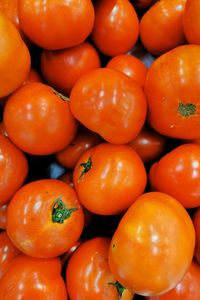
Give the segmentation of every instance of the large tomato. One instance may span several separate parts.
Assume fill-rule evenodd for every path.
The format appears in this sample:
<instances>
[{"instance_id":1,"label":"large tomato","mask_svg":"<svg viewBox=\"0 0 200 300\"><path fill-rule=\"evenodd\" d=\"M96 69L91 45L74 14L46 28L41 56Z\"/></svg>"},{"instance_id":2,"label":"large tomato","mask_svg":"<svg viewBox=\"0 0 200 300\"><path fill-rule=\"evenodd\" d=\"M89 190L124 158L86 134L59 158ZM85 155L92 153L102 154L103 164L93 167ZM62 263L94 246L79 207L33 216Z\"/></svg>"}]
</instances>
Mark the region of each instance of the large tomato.
<instances>
[{"instance_id":1,"label":"large tomato","mask_svg":"<svg viewBox=\"0 0 200 300\"><path fill-rule=\"evenodd\" d=\"M162 157L158 162L152 165L149 176L152 189L162 192L166 193L176 198L184 207L189 208L196 207L200 206L200 188L199 184L200 178L200 145L196 144L184 144L176 148Z\"/></svg>"},{"instance_id":2,"label":"large tomato","mask_svg":"<svg viewBox=\"0 0 200 300\"><path fill-rule=\"evenodd\" d=\"M70 111L68 102L59 94L49 86L41 83L31 83L22 87L12 95L11 95L6 103L3 117L5 126L10 139L22 150L31 154L38 155L47 155L59 151L68 145L72 141L76 134L77 128L77 123Z\"/></svg>"},{"instance_id":3,"label":"large tomato","mask_svg":"<svg viewBox=\"0 0 200 300\"><path fill-rule=\"evenodd\" d=\"M18 3L20 25L25 34L35 43L41 47L47 49L54 50L68 48L82 43L89 35L92 30L94 22L94 8L91 0L75 0L71 1L61 0L19 0Z\"/></svg>"},{"instance_id":4,"label":"large tomato","mask_svg":"<svg viewBox=\"0 0 200 300\"><path fill-rule=\"evenodd\" d=\"M8 95L16 90L21 85L28 75L30 67L30 55L28 49L25 44L21 38L19 33L14 24L0 11L0 37L1 35L0 44L0 62L1 60L0 67L0 98Z\"/></svg>"},{"instance_id":5,"label":"large tomato","mask_svg":"<svg viewBox=\"0 0 200 300\"><path fill-rule=\"evenodd\" d=\"M195 234L192 222L186 211L179 202L167 194L156 192L151 192L142 195L135 201L122 218L116 231L112 239L109 251L109 263L111 270L115 277L122 285L139 294L147 296L158 295L167 291L175 287L182 279L190 265L193 257L195 241Z\"/></svg>"},{"instance_id":6,"label":"large tomato","mask_svg":"<svg viewBox=\"0 0 200 300\"><path fill-rule=\"evenodd\" d=\"M14 245L9 238L6 232L4 230L1 234L0 232L0 280L6 272L10 264L16 256L17 256L21 253Z\"/></svg>"},{"instance_id":7,"label":"large tomato","mask_svg":"<svg viewBox=\"0 0 200 300\"><path fill-rule=\"evenodd\" d=\"M7 203L18 189L19 189L25 180L28 172L28 165L27 160L24 154L14 145L13 145L9 139L0 134L0 205Z\"/></svg>"},{"instance_id":8,"label":"large tomato","mask_svg":"<svg viewBox=\"0 0 200 300\"><path fill-rule=\"evenodd\" d=\"M183 16L183 24L184 32L186 36L188 42L192 44L200 44L200 1L198 0L187 0Z\"/></svg>"},{"instance_id":9,"label":"large tomato","mask_svg":"<svg viewBox=\"0 0 200 300\"><path fill-rule=\"evenodd\" d=\"M94 42L99 50L106 55L113 56L125 53L133 47L136 42L138 38L139 32L139 21L136 13L134 8L131 3L127 0L98 0L95 4L95 18L94 27L92 33L92 37Z\"/></svg>"},{"instance_id":10,"label":"large tomato","mask_svg":"<svg viewBox=\"0 0 200 300\"><path fill-rule=\"evenodd\" d=\"M86 73L75 83L70 96L70 107L73 114L84 126L97 133L107 141L114 144L122 144L127 143L137 136L141 129L144 123L146 115L146 98L142 88L126 75L118 71L105 68L100 68Z\"/></svg>"},{"instance_id":11,"label":"large tomato","mask_svg":"<svg viewBox=\"0 0 200 300\"><path fill-rule=\"evenodd\" d=\"M143 44L147 50L151 53L155 55L159 55L168 51L180 45L185 43L185 38L183 30L182 19L185 6L186 0L160 0L149 9L143 16L140 23L140 37Z\"/></svg>"},{"instance_id":12,"label":"large tomato","mask_svg":"<svg viewBox=\"0 0 200 300\"><path fill-rule=\"evenodd\" d=\"M107 143L103 143L91 148L82 154L75 167L73 175L75 189L78 195L80 202L90 211L97 214L108 215L118 214L126 210L145 189L146 181L146 172L142 161L136 152L129 145L115 145Z\"/></svg>"},{"instance_id":13,"label":"large tomato","mask_svg":"<svg viewBox=\"0 0 200 300\"><path fill-rule=\"evenodd\" d=\"M164 54L155 60L148 72L145 86L145 90L148 101L148 119L153 128L162 134L175 138L192 139L200 138L200 109L199 111L200 100L199 96L200 92L200 46L196 45L183 45L185 46L180 46Z\"/></svg>"},{"instance_id":14,"label":"large tomato","mask_svg":"<svg viewBox=\"0 0 200 300\"><path fill-rule=\"evenodd\" d=\"M49 299L54 300L68 300L65 284L60 274L61 272L61 263L58 258L46 259L42 259L32 258L24 255L20 255L12 262L3 278L1 279L0 284L0 299L5 300L23 299L36 300L45 300Z\"/></svg>"},{"instance_id":15,"label":"large tomato","mask_svg":"<svg viewBox=\"0 0 200 300\"><path fill-rule=\"evenodd\" d=\"M9 205L7 213L7 232L13 243L24 253L31 256L45 258L57 256L67 251L79 238L83 228L84 219L83 212L76 195L73 189L68 185L59 180L49 179L35 181L23 186L13 197Z\"/></svg>"},{"instance_id":16,"label":"large tomato","mask_svg":"<svg viewBox=\"0 0 200 300\"><path fill-rule=\"evenodd\" d=\"M151 300L199 300L200 290L200 266L194 262L190 265L190 266L185 275L181 281L175 288L164 294L159 296L155 296L149 297L146 299Z\"/></svg>"},{"instance_id":17,"label":"large tomato","mask_svg":"<svg viewBox=\"0 0 200 300\"><path fill-rule=\"evenodd\" d=\"M99 237L87 241L81 244L79 247L71 257L68 264L66 272L66 279L67 289L71 300L79 300L77 299L86 300L116 300L120 299L133 300L133 294L132 294L117 283L114 277L109 268L108 261L108 253L110 242L108 238ZM126 297L122 294L129 294Z\"/></svg>"},{"instance_id":18,"label":"large tomato","mask_svg":"<svg viewBox=\"0 0 200 300\"><path fill-rule=\"evenodd\" d=\"M79 77L80 77L85 73L90 70L100 67L100 59L97 50L89 42L85 42L81 44L68 49L57 51L43 50L41 57L41 69L44 79L52 86L64 94L69 95L73 86Z\"/></svg>"}]
</instances>

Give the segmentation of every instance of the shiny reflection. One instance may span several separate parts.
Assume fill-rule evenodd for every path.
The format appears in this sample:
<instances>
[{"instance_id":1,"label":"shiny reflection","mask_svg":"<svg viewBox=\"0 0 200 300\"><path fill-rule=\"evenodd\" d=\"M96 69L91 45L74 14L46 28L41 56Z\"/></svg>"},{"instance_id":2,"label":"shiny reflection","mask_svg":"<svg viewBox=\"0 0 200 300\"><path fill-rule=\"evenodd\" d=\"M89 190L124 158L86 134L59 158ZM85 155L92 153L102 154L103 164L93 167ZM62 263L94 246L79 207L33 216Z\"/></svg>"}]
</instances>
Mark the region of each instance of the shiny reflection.
<instances>
[{"instance_id":1,"label":"shiny reflection","mask_svg":"<svg viewBox=\"0 0 200 300\"><path fill-rule=\"evenodd\" d=\"M112 10L110 14L110 18L109 19L110 23L115 23L116 22L119 10L119 9L118 5L115 5Z\"/></svg>"}]
</instances>

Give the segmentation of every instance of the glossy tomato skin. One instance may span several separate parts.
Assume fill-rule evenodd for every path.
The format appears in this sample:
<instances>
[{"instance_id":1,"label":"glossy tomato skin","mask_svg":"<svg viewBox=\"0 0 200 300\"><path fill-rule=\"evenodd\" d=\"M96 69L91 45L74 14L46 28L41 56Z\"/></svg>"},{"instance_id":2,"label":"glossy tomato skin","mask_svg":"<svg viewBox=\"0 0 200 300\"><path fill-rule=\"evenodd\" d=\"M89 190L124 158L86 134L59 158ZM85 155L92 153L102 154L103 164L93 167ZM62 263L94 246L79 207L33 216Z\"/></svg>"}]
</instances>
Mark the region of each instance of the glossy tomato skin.
<instances>
[{"instance_id":1,"label":"glossy tomato skin","mask_svg":"<svg viewBox=\"0 0 200 300\"><path fill-rule=\"evenodd\" d=\"M8 17L17 28L19 30L20 30L19 19L18 13L18 9L17 4L18 0L1 0L0 3L0 11Z\"/></svg>"},{"instance_id":2,"label":"glossy tomato skin","mask_svg":"<svg viewBox=\"0 0 200 300\"><path fill-rule=\"evenodd\" d=\"M0 134L0 151L1 155L0 164L0 195L1 193L0 201L0 205L2 205L9 202L9 201L16 191L21 187L25 180L28 172L28 165L27 160L24 154L14 145L13 145L9 139Z\"/></svg>"},{"instance_id":3,"label":"glossy tomato skin","mask_svg":"<svg viewBox=\"0 0 200 300\"><path fill-rule=\"evenodd\" d=\"M112 69L114 69L120 71L129 76L139 85L142 87L144 86L145 81L147 72L147 68L143 62L136 57L135 57L131 55L123 54L114 57L109 61L106 67Z\"/></svg>"},{"instance_id":4,"label":"glossy tomato skin","mask_svg":"<svg viewBox=\"0 0 200 300\"><path fill-rule=\"evenodd\" d=\"M93 29L92 34L92 38L98 49L104 54L108 56L114 56L125 53L133 47L136 42L138 38L139 32L139 21L136 13L134 8L131 3L127 0L99 0L95 5L95 20Z\"/></svg>"},{"instance_id":5,"label":"glossy tomato skin","mask_svg":"<svg viewBox=\"0 0 200 300\"><path fill-rule=\"evenodd\" d=\"M65 284L60 274L61 270L61 263L58 258L46 259L40 259L29 257L25 255L20 255L13 261L8 270L0 282L0 298L5 300L22 299L27 299L34 300L32 299L43 300L49 299L56 300L68 300Z\"/></svg>"},{"instance_id":6,"label":"glossy tomato skin","mask_svg":"<svg viewBox=\"0 0 200 300\"><path fill-rule=\"evenodd\" d=\"M0 55L1 59L0 72L0 98L8 95L15 91L23 82L26 78L29 72L30 66L30 55L28 49L25 44L21 38L19 33L14 24L9 20L7 16L0 12L0 34L1 38L0 47Z\"/></svg>"},{"instance_id":7,"label":"glossy tomato skin","mask_svg":"<svg viewBox=\"0 0 200 300\"><path fill-rule=\"evenodd\" d=\"M44 155L51 154L60 150L67 146L72 141L76 134L77 130L77 123L70 111L68 102L64 100L49 86L38 82L36 83L31 83L22 87L9 98L6 104L3 117L6 130L10 138L19 148L28 153L35 155Z\"/></svg>"},{"instance_id":8,"label":"glossy tomato skin","mask_svg":"<svg viewBox=\"0 0 200 300\"><path fill-rule=\"evenodd\" d=\"M199 265L200 265L200 209L198 208L195 213L193 217L193 222L195 230L196 236L196 240L195 251L194 256Z\"/></svg>"},{"instance_id":9,"label":"glossy tomato skin","mask_svg":"<svg viewBox=\"0 0 200 300\"><path fill-rule=\"evenodd\" d=\"M108 238L101 237L97 237L82 243L76 251L71 257L68 264L66 271L66 279L67 289L71 300L79 300L77 299L86 300L111 300L126 299L122 297L121 299L116 287L112 285L117 282L114 277L109 268L108 261L108 253L110 242ZM131 293L129 293L129 297L125 298L132 300Z\"/></svg>"},{"instance_id":10,"label":"glossy tomato skin","mask_svg":"<svg viewBox=\"0 0 200 300\"><path fill-rule=\"evenodd\" d=\"M200 206L200 192L199 188L200 172L200 145L196 144L185 144L179 146L170 152L165 155L156 163L151 167L150 171L149 176L151 187L155 190L166 193L172 196L178 200L184 207L189 208L196 207Z\"/></svg>"},{"instance_id":11,"label":"glossy tomato skin","mask_svg":"<svg viewBox=\"0 0 200 300\"><path fill-rule=\"evenodd\" d=\"M161 0L154 4L143 16L140 23L140 37L143 44L147 50L151 53L155 55L160 55L176 47L185 43L185 38L183 30L182 19L185 6L186 0Z\"/></svg>"},{"instance_id":12,"label":"glossy tomato skin","mask_svg":"<svg viewBox=\"0 0 200 300\"><path fill-rule=\"evenodd\" d=\"M146 185L146 172L142 161L135 151L129 145L115 145L107 143L103 143L89 149L81 156L76 165L74 170L73 177L74 185L80 201L88 210L94 213L102 215L112 215L121 213L127 209L144 190ZM85 163L90 165L89 167L85 166Z\"/></svg>"},{"instance_id":13,"label":"glossy tomato skin","mask_svg":"<svg viewBox=\"0 0 200 300\"><path fill-rule=\"evenodd\" d=\"M153 130L149 128L144 127L136 137L135 139L128 144L139 154L144 163L155 160L155 159L159 157L164 150L165 148L166 141L164 137Z\"/></svg>"},{"instance_id":14,"label":"glossy tomato skin","mask_svg":"<svg viewBox=\"0 0 200 300\"><path fill-rule=\"evenodd\" d=\"M200 46L196 45L183 45L185 46L180 46L164 54L155 60L148 72L145 87L145 91L148 102L148 118L150 125L160 133L169 137L185 139L195 139L200 138L199 124L200 125L199 111L198 107L200 102L199 98L200 88Z\"/></svg>"},{"instance_id":15,"label":"glossy tomato skin","mask_svg":"<svg viewBox=\"0 0 200 300\"><path fill-rule=\"evenodd\" d=\"M19 0L18 3L20 24L24 32L30 39L32 41L44 49L55 50L67 48L80 44L87 38L91 31L94 23L94 8L91 0L77 0L73 1L57 0L52 1L50 0Z\"/></svg>"},{"instance_id":16,"label":"glossy tomato skin","mask_svg":"<svg viewBox=\"0 0 200 300\"><path fill-rule=\"evenodd\" d=\"M187 41L191 44L200 44L200 29L199 31L200 25L200 20L199 16L200 4L198 0L187 0L183 16L183 25L184 31Z\"/></svg>"},{"instance_id":17,"label":"glossy tomato skin","mask_svg":"<svg viewBox=\"0 0 200 300\"><path fill-rule=\"evenodd\" d=\"M83 212L74 190L68 185L58 180L51 179L35 181L23 186L13 197L9 205L7 215L7 231L9 236L15 245L23 252L28 255L35 257L44 258L55 257L67 251L79 238L83 228L84 219ZM60 219L61 220L56 219L58 213ZM67 217L63 219L65 213Z\"/></svg>"},{"instance_id":18,"label":"glossy tomato skin","mask_svg":"<svg viewBox=\"0 0 200 300\"><path fill-rule=\"evenodd\" d=\"M144 93L140 86L133 82L133 80L126 75L118 71L105 68L100 68L89 72L81 77L76 83L73 88L70 97L70 107L73 115L87 128L97 133L108 142L115 144L122 144L127 143L133 139L140 131L144 123L146 116L146 98Z\"/></svg>"},{"instance_id":19,"label":"glossy tomato skin","mask_svg":"<svg viewBox=\"0 0 200 300\"><path fill-rule=\"evenodd\" d=\"M96 134L86 129L80 131L70 145L69 145L65 148L57 153L56 154L56 159L60 164L69 169L74 169L75 166L78 160L83 153L88 149L99 144L102 140L99 135Z\"/></svg>"},{"instance_id":20,"label":"glossy tomato skin","mask_svg":"<svg viewBox=\"0 0 200 300\"><path fill-rule=\"evenodd\" d=\"M190 265L193 257L195 241L195 234L192 222L186 211L179 202L167 194L155 192L151 192L142 195L135 201L122 218L116 231L112 239L109 251L109 264L112 272L118 281L123 285L138 294L149 296L158 295L167 291L173 288L180 282Z\"/></svg>"},{"instance_id":21,"label":"glossy tomato skin","mask_svg":"<svg viewBox=\"0 0 200 300\"><path fill-rule=\"evenodd\" d=\"M175 288L168 292L162 295L149 297L146 299L151 300L199 300L200 280L200 269L199 265L194 262L192 262L192 263L181 281Z\"/></svg>"},{"instance_id":22,"label":"glossy tomato skin","mask_svg":"<svg viewBox=\"0 0 200 300\"><path fill-rule=\"evenodd\" d=\"M22 85L25 85L31 83L38 82L42 82L42 79L40 75L35 69L31 68L29 73L26 79L23 83Z\"/></svg>"},{"instance_id":23,"label":"glossy tomato skin","mask_svg":"<svg viewBox=\"0 0 200 300\"><path fill-rule=\"evenodd\" d=\"M65 93L63 94L69 95L72 88L78 78L88 71L97 68L99 68L101 63L99 55L96 49L89 42L85 42L77 46L67 49L57 51L43 50L41 57L41 70L44 78L48 83L59 91Z\"/></svg>"},{"instance_id":24,"label":"glossy tomato skin","mask_svg":"<svg viewBox=\"0 0 200 300\"><path fill-rule=\"evenodd\" d=\"M0 233L0 280L6 272L14 258L18 256L21 252L16 248L9 238L6 232L4 231Z\"/></svg>"},{"instance_id":25,"label":"glossy tomato skin","mask_svg":"<svg viewBox=\"0 0 200 300\"><path fill-rule=\"evenodd\" d=\"M0 206L0 229L6 229L7 221L7 213L8 203L6 204L4 204Z\"/></svg>"}]
</instances>

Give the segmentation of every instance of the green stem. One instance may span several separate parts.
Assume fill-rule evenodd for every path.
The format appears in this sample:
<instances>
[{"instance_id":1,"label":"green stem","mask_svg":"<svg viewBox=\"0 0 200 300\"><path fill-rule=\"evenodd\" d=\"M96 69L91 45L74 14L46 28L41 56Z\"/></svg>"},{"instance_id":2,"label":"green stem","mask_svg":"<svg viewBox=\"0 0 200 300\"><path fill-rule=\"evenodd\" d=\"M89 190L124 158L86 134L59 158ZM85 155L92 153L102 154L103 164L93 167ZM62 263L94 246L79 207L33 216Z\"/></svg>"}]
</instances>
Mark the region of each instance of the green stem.
<instances>
[{"instance_id":1,"label":"green stem","mask_svg":"<svg viewBox=\"0 0 200 300\"><path fill-rule=\"evenodd\" d=\"M196 106L194 104L190 103L183 104L182 102L179 102L178 109L177 108L178 112L182 115L180 116L187 117L188 117L195 114L196 112Z\"/></svg>"},{"instance_id":2,"label":"green stem","mask_svg":"<svg viewBox=\"0 0 200 300\"><path fill-rule=\"evenodd\" d=\"M121 296L119 297L121 297L123 293L126 288L124 287L117 281L118 282L113 283L109 283L109 284L114 286L114 288L115 286L117 290L119 295Z\"/></svg>"},{"instance_id":3,"label":"green stem","mask_svg":"<svg viewBox=\"0 0 200 300\"><path fill-rule=\"evenodd\" d=\"M79 210L76 208L66 208L66 207L63 201L59 198L54 202L52 210L52 219L53 223L56 223L63 224L65 220L69 218L74 211Z\"/></svg>"},{"instance_id":4,"label":"green stem","mask_svg":"<svg viewBox=\"0 0 200 300\"><path fill-rule=\"evenodd\" d=\"M83 169L79 178L79 179L86 173L91 169L92 165L92 160L90 156L87 161L87 162L79 164L81 165L79 166L83 167Z\"/></svg>"},{"instance_id":5,"label":"green stem","mask_svg":"<svg viewBox=\"0 0 200 300\"><path fill-rule=\"evenodd\" d=\"M65 101L69 101L69 97L66 96L61 93L57 92L56 90L52 88L53 93L60 98Z\"/></svg>"}]
</instances>

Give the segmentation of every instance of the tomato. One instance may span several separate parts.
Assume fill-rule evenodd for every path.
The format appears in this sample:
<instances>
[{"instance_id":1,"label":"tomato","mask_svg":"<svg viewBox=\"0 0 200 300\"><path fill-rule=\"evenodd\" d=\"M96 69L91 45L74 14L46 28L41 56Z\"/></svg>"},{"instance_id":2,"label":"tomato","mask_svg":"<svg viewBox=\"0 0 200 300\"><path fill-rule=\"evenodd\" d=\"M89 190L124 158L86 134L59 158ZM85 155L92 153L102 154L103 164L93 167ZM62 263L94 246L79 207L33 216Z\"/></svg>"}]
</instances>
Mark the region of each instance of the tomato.
<instances>
[{"instance_id":1,"label":"tomato","mask_svg":"<svg viewBox=\"0 0 200 300\"><path fill-rule=\"evenodd\" d=\"M196 235L196 240L195 251L194 256L196 260L198 263L199 265L200 263L200 208L198 208L195 213L193 217L193 224L195 229Z\"/></svg>"},{"instance_id":2,"label":"tomato","mask_svg":"<svg viewBox=\"0 0 200 300\"><path fill-rule=\"evenodd\" d=\"M154 160L159 157L164 150L166 142L164 136L163 136L159 134L155 131L150 128L146 127L144 127L141 131L136 137L136 138L132 140L129 144L139 155L143 161L144 162L148 162Z\"/></svg>"},{"instance_id":3,"label":"tomato","mask_svg":"<svg viewBox=\"0 0 200 300\"><path fill-rule=\"evenodd\" d=\"M69 258L71 257L73 253L77 250L77 248L81 245L82 241L78 240L80 241L76 241L74 245L65 253L60 256L61 262L62 263L62 267L65 267L66 263L68 263Z\"/></svg>"},{"instance_id":4,"label":"tomato","mask_svg":"<svg viewBox=\"0 0 200 300\"><path fill-rule=\"evenodd\" d=\"M183 26L185 35L188 42L192 44L200 44L200 17L199 13L200 9L200 2L197 0L187 0L183 16Z\"/></svg>"},{"instance_id":5,"label":"tomato","mask_svg":"<svg viewBox=\"0 0 200 300\"><path fill-rule=\"evenodd\" d=\"M22 150L28 153L36 155L45 155L57 152L71 143L77 132L77 123L70 111L68 102L63 97L50 87L41 83L31 83L24 86L10 96L5 106L3 120L10 139Z\"/></svg>"},{"instance_id":6,"label":"tomato","mask_svg":"<svg viewBox=\"0 0 200 300\"><path fill-rule=\"evenodd\" d=\"M9 19L0 11L0 34L1 38L0 45L0 58L1 62L0 67L0 98L8 95L16 90L23 82L26 78L28 74L30 67L30 55L28 49L23 41L20 36L19 32Z\"/></svg>"},{"instance_id":7,"label":"tomato","mask_svg":"<svg viewBox=\"0 0 200 300\"><path fill-rule=\"evenodd\" d=\"M21 253L13 244L5 231L4 231L0 233L0 280L6 272L13 259Z\"/></svg>"},{"instance_id":8,"label":"tomato","mask_svg":"<svg viewBox=\"0 0 200 300\"><path fill-rule=\"evenodd\" d=\"M55 257L65 252L79 239L84 224L84 218L81 206L73 189L68 185L58 180L50 179L38 180L25 185L14 195L9 205L7 213L7 231L9 236L15 245L24 253L31 256L43 258Z\"/></svg>"},{"instance_id":9,"label":"tomato","mask_svg":"<svg viewBox=\"0 0 200 300\"><path fill-rule=\"evenodd\" d=\"M61 270L61 263L58 258L46 259L40 259L29 257L25 255L20 255L13 261L8 270L0 282L0 299L9 300L19 299L40 300L52 299L53 300L68 300L65 284L60 274Z\"/></svg>"},{"instance_id":10,"label":"tomato","mask_svg":"<svg viewBox=\"0 0 200 300\"><path fill-rule=\"evenodd\" d=\"M85 73L90 70L100 67L100 60L99 55L95 48L89 42L85 42L77 46L67 49L57 51L43 50L41 57L41 70L44 78L49 84L65 94L69 95L72 88L76 81L80 77Z\"/></svg>"},{"instance_id":11,"label":"tomato","mask_svg":"<svg viewBox=\"0 0 200 300\"><path fill-rule=\"evenodd\" d=\"M175 138L190 139L200 138L200 132L199 128L200 124L200 112L198 108L200 104L200 100L199 96L200 90L200 46L196 45L185 45L176 48L161 56L152 64L148 72L145 87L145 92L147 96L149 113L148 114L148 119L152 127L162 134Z\"/></svg>"},{"instance_id":12,"label":"tomato","mask_svg":"<svg viewBox=\"0 0 200 300\"><path fill-rule=\"evenodd\" d=\"M177 147L173 150L165 155L156 163L151 167L149 176L151 185L153 189L159 191L164 192L172 196L178 200L184 207L189 208L196 207L200 206L200 191L199 187L200 173L200 145L196 144L185 144Z\"/></svg>"},{"instance_id":13,"label":"tomato","mask_svg":"<svg viewBox=\"0 0 200 300\"><path fill-rule=\"evenodd\" d=\"M86 129L83 129L85 130L80 131L73 141L65 148L56 154L56 159L59 163L65 167L73 170L77 162L81 155L82 154L88 149L100 143L101 139L97 134Z\"/></svg>"},{"instance_id":14,"label":"tomato","mask_svg":"<svg viewBox=\"0 0 200 300\"><path fill-rule=\"evenodd\" d=\"M70 95L70 107L73 114L85 127L97 133L107 141L114 144L122 144L127 143L137 136L143 126L146 116L146 98L143 90L126 75L120 72L106 68L101 68L91 71L82 76L75 84Z\"/></svg>"},{"instance_id":15,"label":"tomato","mask_svg":"<svg viewBox=\"0 0 200 300\"><path fill-rule=\"evenodd\" d=\"M133 2L135 6L136 7L140 9L145 9L149 7L155 3L156 2L158 1L156 0L133 0Z\"/></svg>"},{"instance_id":16,"label":"tomato","mask_svg":"<svg viewBox=\"0 0 200 300\"><path fill-rule=\"evenodd\" d=\"M200 282L200 266L193 262L187 271L184 277L181 281L175 288L164 294L159 296L152 297L146 298L149 300L195 300L199 300Z\"/></svg>"},{"instance_id":17,"label":"tomato","mask_svg":"<svg viewBox=\"0 0 200 300\"><path fill-rule=\"evenodd\" d=\"M109 263L111 270L115 277L122 285L138 294L149 296L161 294L175 287L182 279L190 265L193 257L195 241L195 234L192 222L186 211L179 202L167 194L156 192L151 192L142 195L134 202L122 218L112 239L109 251Z\"/></svg>"},{"instance_id":18,"label":"tomato","mask_svg":"<svg viewBox=\"0 0 200 300\"><path fill-rule=\"evenodd\" d=\"M51 50L55 50L67 48L80 44L87 38L92 30L94 22L94 8L91 0L72 0L74 1L58 0L19 0L18 2L20 25L24 32L30 39L32 41L42 48Z\"/></svg>"},{"instance_id":19,"label":"tomato","mask_svg":"<svg viewBox=\"0 0 200 300\"><path fill-rule=\"evenodd\" d=\"M120 297L125 292L123 289L119 292L116 286L116 281L114 277L109 268L108 261L108 253L110 242L108 238L98 237L87 241L81 244L78 249L74 252L69 261L66 272L66 279L67 289L71 300L79 300L77 299L86 300L113 300L124 299ZM132 300L133 295L129 291L129 297L125 298Z\"/></svg>"},{"instance_id":20,"label":"tomato","mask_svg":"<svg viewBox=\"0 0 200 300\"><path fill-rule=\"evenodd\" d=\"M80 201L88 210L94 213L102 215L109 215L118 214L126 210L145 189L146 181L146 172L143 164L140 158L134 150L129 145L115 145L107 143L103 143L89 149L79 159L75 167L73 175L74 185Z\"/></svg>"},{"instance_id":21,"label":"tomato","mask_svg":"<svg viewBox=\"0 0 200 300\"><path fill-rule=\"evenodd\" d=\"M95 20L93 29L92 34L92 38L95 44L100 51L106 55L110 56L114 56L125 53L132 48L135 44L138 38L139 32L139 21L136 13L134 8L131 3L127 0L99 0L95 5Z\"/></svg>"},{"instance_id":22,"label":"tomato","mask_svg":"<svg viewBox=\"0 0 200 300\"><path fill-rule=\"evenodd\" d=\"M0 229L6 229L7 221L7 212L8 204L3 204L5 205L1 205L0 208Z\"/></svg>"},{"instance_id":23,"label":"tomato","mask_svg":"<svg viewBox=\"0 0 200 300\"><path fill-rule=\"evenodd\" d=\"M26 79L23 83L23 85L24 85L35 82L42 82L41 76L40 75L35 69L31 68L27 78Z\"/></svg>"},{"instance_id":24,"label":"tomato","mask_svg":"<svg viewBox=\"0 0 200 300\"><path fill-rule=\"evenodd\" d=\"M9 141L9 139L0 134L0 196L0 206L8 202L14 194L21 186L24 182L26 178L28 171L28 165L27 160L23 153L14 145Z\"/></svg>"},{"instance_id":25,"label":"tomato","mask_svg":"<svg viewBox=\"0 0 200 300\"><path fill-rule=\"evenodd\" d=\"M71 186L73 188L74 188L73 179L73 172L66 172L66 173L59 177L59 181L60 180Z\"/></svg>"},{"instance_id":26,"label":"tomato","mask_svg":"<svg viewBox=\"0 0 200 300\"><path fill-rule=\"evenodd\" d=\"M124 54L125 55L120 55L116 56L109 61L107 65L107 68L114 69L120 71L129 76L139 85L142 87L143 87L145 82L147 71L147 69L144 63L136 57L130 55Z\"/></svg>"},{"instance_id":27,"label":"tomato","mask_svg":"<svg viewBox=\"0 0 200 300\"><path fill-rule=\"evenodd\" d=\"M143 44L147 50L151 53L155 55L159 55L164 53L180 45L185 43L185 38L183 30L182 21L183 13L185 5L187 0L161 0L154 4L143 16L140 23L140 37Z\"/></svg>"}]
</instances>

